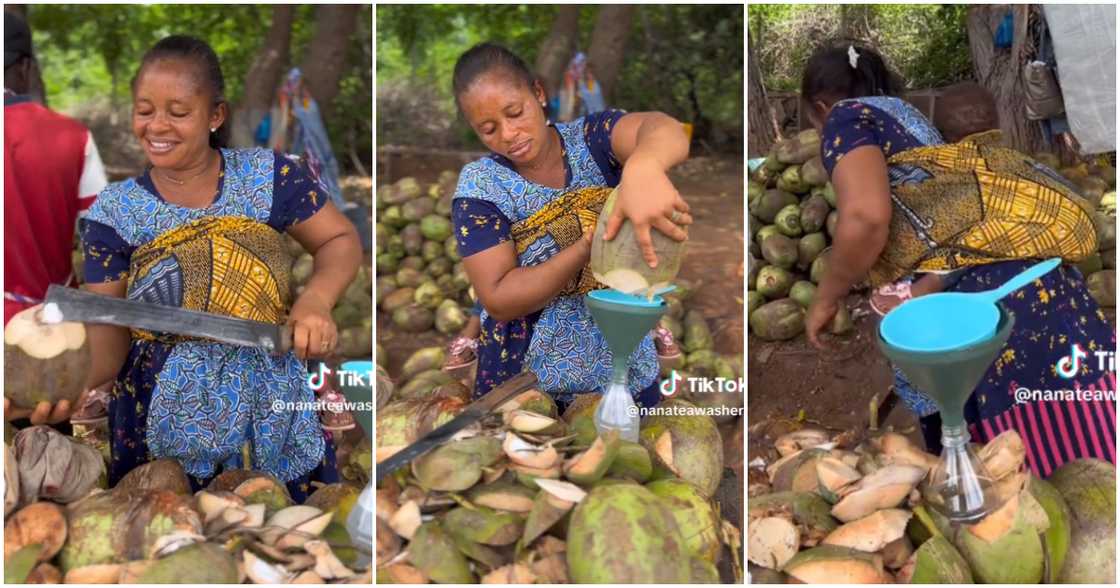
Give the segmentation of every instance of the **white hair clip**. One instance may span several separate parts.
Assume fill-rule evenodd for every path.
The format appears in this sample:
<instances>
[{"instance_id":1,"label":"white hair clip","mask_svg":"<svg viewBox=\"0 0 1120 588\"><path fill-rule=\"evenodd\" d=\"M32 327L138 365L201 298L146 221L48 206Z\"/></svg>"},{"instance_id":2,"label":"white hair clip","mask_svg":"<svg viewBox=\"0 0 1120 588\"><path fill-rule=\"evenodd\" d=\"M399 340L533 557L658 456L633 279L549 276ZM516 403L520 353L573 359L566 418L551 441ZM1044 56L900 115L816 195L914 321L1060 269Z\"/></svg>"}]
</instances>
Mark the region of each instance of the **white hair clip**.
<instances>
[{"instance_id":1,"label":"white hair clip","mask_svg":"<svg viewBox=\"0 0 1120 588\"><path fill-rule=\"evenodd\" d=\"M850 66L854 69L856 69L860 55L855 49L854 46L850 45L848 50L848 54Z\"/></svg>"}]
</instances>

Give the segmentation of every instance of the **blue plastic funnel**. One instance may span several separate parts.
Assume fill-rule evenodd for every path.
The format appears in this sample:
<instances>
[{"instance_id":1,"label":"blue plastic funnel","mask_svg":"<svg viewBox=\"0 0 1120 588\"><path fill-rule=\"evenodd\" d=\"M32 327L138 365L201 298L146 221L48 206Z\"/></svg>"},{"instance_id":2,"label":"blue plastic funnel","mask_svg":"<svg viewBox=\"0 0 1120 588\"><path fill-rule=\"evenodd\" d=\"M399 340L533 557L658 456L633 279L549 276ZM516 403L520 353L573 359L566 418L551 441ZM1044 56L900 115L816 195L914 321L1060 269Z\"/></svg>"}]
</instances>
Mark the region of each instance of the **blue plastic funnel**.
<instances>
[{"instance_id":1,"label":"blue plastic funnel","mask_svg":"<svg viewBox=\"0 0 1120 588\"><path fill-rule=\"evenodd\" d=\"M935 352L952 350L973 345L993 337L1000 322L1000 312L996 305L997 301L1043 276L1061 264L1061 258L1054 258L1035 264L997 289L973 293L938 293L912 299L902 304L887 314L880 325L880 334L887 343L899 349L914 352Z\"/></svg>"}]
</instances>

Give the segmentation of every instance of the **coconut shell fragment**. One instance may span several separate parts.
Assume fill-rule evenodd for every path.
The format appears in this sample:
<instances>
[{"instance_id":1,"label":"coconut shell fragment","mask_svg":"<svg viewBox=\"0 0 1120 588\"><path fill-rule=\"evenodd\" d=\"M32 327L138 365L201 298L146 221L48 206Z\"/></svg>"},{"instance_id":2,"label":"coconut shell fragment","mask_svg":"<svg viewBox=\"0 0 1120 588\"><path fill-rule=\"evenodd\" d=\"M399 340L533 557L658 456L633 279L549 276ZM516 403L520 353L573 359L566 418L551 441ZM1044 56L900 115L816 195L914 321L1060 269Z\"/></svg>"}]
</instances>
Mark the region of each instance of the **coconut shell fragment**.
<instances>
[{"instance_id":1,"label":"coconut shell fragment","mask_svg":"<svg viewBox=\"0 0 1120 588\"><path fill-rule=\"evenodd\" d=\"M438 583L470 584L475 582L475 578L466 559L458 549L450 535L438 521L429 521L420 526L409 545L409 561L425 576Z\"/></svg>"},{"instance_id":2,"label":"coconut shell fragment","mask_svg":"<svg viewBox=\"0 0 1120 588\"><path fill-rule=\"evenodd\" d=\"M903 503L918 483L927 473L925 469L917 466L901 465L891 465L878 470L863 478L851 487L851 491L841 498L832 508L832 515L843 522L851 522L869 515L881 509L893 508Z\"/></svg>"},{"instance_id":3,"label":"coconut shell fragment","mask_svg":"<svg viewBox=\"0 0 1120 588\"><path fill-rule=\"evenodd\" d=\"M802 583L813 584L872 584L893 583L893 579L884 569L882 556L848 548L831 545L823 545L797 553L784 567L783 571Z\"/></svg>"},{"instance_id":4,"label":"coconut shell fragment","mask_svg":"<svg viewBox=\"0 0 1120 588\"><path fill-rule=\"evenodd\" d=\"M748 544L748 557L751 562L768 569L781 570L798 552L801 540L798 528L788 519L781 517L766 517L752 522L749 527Z\"/></svg>"},{"instance_id":5,"label":"coconut shell fragment","mask_svg":"<svg viewBox=\"0 0 1120 588\"><path fill-rule=\"evenodd\" d=\"M893 542L904 537L908 523L912 515L909 511L891 508L877 511L865 517L843 525L831 533L824 539L823 544L834 545L856 549L867 552L879 552Z\"/></svg>"}]
</instances>

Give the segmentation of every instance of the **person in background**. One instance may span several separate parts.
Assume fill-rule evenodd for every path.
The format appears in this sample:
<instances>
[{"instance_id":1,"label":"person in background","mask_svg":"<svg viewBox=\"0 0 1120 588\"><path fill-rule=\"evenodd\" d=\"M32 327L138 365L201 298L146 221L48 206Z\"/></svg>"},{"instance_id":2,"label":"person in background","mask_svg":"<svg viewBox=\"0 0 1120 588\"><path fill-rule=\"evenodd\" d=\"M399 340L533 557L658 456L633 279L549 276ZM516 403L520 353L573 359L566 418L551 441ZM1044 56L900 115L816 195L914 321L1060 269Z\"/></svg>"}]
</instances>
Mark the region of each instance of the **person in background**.
<instances>
[{"instance_id":1,"label":"person in background","mask_svg":"<svg viewBox=\"0 0 1120 588\"><path fill-rule=\"evenodd\" d=\"M92 205L96 196L107 184L106 174L91 132L78 121L52 111L33 100L29 94L35 61L30 28L19 15L5 11L4 148L4 262L4 324L21 311L41 302L51 284L77 286L72 266L72 256L77 219ZM45 401L32 411L12 407L5 400L5 414L8 419L30 418L31 424L62 423L69 418L72 407L64 400L53 407ZM88 392L78 404L83 405L94 396Z\"/></svg>"}]
</instances>

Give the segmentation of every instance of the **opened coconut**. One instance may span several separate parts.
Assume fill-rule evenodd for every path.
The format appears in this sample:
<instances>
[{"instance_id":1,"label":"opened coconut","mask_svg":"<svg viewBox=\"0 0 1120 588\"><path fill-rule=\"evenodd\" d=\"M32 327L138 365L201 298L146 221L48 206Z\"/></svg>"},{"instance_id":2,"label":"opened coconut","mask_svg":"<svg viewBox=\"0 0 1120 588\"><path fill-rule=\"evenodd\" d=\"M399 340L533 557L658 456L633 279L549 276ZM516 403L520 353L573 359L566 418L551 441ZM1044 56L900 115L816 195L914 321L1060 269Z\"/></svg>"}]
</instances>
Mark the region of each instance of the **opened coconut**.
<instances>
[{"instance_id":1,"label":"opened coconut","mask_svg":"<svg viewBox=\"0 0 1120 588\"><path fill-rule=\"evenodd\" d=\"M640 443L650 452L655 464L655 478L670 475L692 482L709 498L713 495L721 479L723 467L723 443L712 417L699 413L692 404L678 399L671 399L659 405L679 414L662 414L647 416L642 422L639 434Z\"/></svg>"},{"instance_id":2,"label":"opened coconut","mask_svg":"<svg viewBox=\"0 0 1120 588\"><path fill-rule=\"evenodd\" d=\"M591 248L590 265L594 277L605 285L623 292L635 294L639 293L652 294L652 290L668 285L676 277L684 256L685 243L676 241L657 230L650 230L653 247L658 259L657 268L650 268L638 246L632 222L625 220L611 242L604 239L608 222L616 205L617 189L613 189L607 198L599 215Z\"/></svg>"},{"instance_id":3,"label":"opened coconut","mask_svg":"<svg viewBox=\"0 0 1120 588\"><path fill-rule=\"evenodd\" d=\"M1115 584L1116 474L1115 467L1106 462L1093 459L1081 459L1062 465L1048 480L1067 502L1071 516L1070 546L1059 579L1060 583L1086 583Z\"/></svg>"},{"instance_id":4,"label":"opened coconut","mask_svg":"<svg viewBox=\"0 0 1120 588\"><path fill-rule=\"evenodd\" d=\"M686 481L677 479L667 479L651 482L646 486L650 491L667 503L668 507L684 537L690 554L712 564L718 563L721 546L719 534L720 526L719 513L712 501L705 497L696 486Z\"/></svg>"},{"instance_id":5,"label":"opened coconut","mask_svg":"<svg viewBox=\"0 0 1120 588\"><path fill-rule=\"evenodd\" d=\"M17 407L33 409L41 402L56 403L65 399L75 406L84 389L90 365L90 353L84 324L75 322L61 322L61 314L54 305L37 305L15 314L4 328L4 395Z\"/></svg>"}]
</instances>

